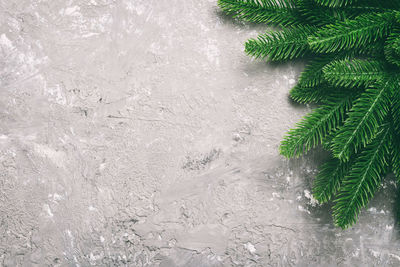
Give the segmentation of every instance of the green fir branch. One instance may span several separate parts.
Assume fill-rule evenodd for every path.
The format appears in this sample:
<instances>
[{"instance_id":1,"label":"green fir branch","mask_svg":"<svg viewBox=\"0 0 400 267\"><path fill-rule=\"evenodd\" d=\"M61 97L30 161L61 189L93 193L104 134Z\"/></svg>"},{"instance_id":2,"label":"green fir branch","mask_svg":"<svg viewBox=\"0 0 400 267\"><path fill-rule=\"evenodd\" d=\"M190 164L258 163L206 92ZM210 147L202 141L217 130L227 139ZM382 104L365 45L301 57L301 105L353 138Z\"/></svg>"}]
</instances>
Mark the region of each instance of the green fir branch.
<instances>
[{"instance_id":1,"label":"green fir branch","mask_svg":"<svg viewBox=\"0 0 400 267\"><path fill-rule=\"evenodd\" d=\"M322 28L308 38L310 48L314 51L320 53L329 53L342 50L348 50L352 48L360 48L369 44L377 41L388 35L392 26L392 22L394 19L394 15L391 11L386 13L376 13L361 15L352 20L347 20L333 24L328 25Z\"/></svg>"},{"instance_id":2,"label":"green fir branch","mask_svg":"<svg viewBox=\"0 0 400 267\"><path fill-rule=\"evenodd\" d=\"M302 86L299 84L294 87L290 90L290 97L296 102L305 104L306 103L318 103L327 98L335 94L336 93L341 91L342 90L328 85L324 83L317 86L313 87Z\"/></svg>"},{"instance_id":3,"label":"green fir branch","mask_svg":"<svg viewBox=\"0 0 400 267\"><path fill-rule=\"evenodd\" d=\"M318 202L322 204L327 202L331 200L331 199L336 193L339 190L342 179L348 172L351 166L351 162L342 162L335 158L331 158L325 163L321 166L319 172L316 177L313 184L313 196Z\"/></svg>"},{"instance_id":4,"label":"green fir branch","mask_svg":"<svg viewBox=\"0 0 400 267\"><path fill-rule=\"evenodd\" d=\"M332 86L348 87L367 86L377 82L377 81L382 80L385 74L385 67L384 63L379 61L373 60L365 60L355 59L353 60L341 60L335 61L323 67L323 76Z\"/></svg>"},{"instance_id":5,"label":"green fir branch","mask_svg":"<svg viewBox=\"0 0 400 267\"><path fill-rule=\"evenodd\" d=\"M387 172L389 165L391 155L389 146L391 137L390 132L390 126L386 123L380 127L381 129L378 135L374 139L357 157L348 175L344 179L337 196L333 210L333 213L336 225L342 228L347 228L356 222L361 208L365 207L370 199L379 188L383 175Z\"/></svg>"},{"instance_id":6,"label":"green fir branch","mask_svg":"<svg viewBox=\"0 0 400 267\"><path fill-rule=\"evenodd\" d=\"M313 27L308 27L301 26L293 28L287 28L281 31L275 32L270 32L265 34L259 35L257 39L251 39L246 42L245 49L246 53L256 58L263 58L267 57L271 61L277 61L291 59L304 56L309 50L309 47L307 41L307 36L317 29Z\"/></svg>"},{"instance_id":7,"label":"green fir branch","mask_svg":"<svg viewBox=\"0 0 400 267\"><path fill-rule=\"evenodd\" d=\"M299 10L299 17L305 22L302 24L308 24L318 26L323 26L329 24L335 23L342 20L347 16L347 12L343 9L331 8L327 8L322 6L316 5L313 0L296 0L296 6Z\"/></svg>"},{"instance_id":8,"label":"green fir branch","mask_svg":"<svg viewBox=\"0 0 400 267\"><path fill-rule=\"evenodd\" d=\"M375 136L379 127L383 122L388 112L390 91L393 83L390 79L377 85L376 88L369 88L356 100L354 105L350 112L348 117L336 136L333 141L332 151L336 157L343 161L348 161L351 155L358 152L360 148L365 147Z\"/></svg>"},{"instance_id":9,"label":"green fir branch","mask_svg":"<svg viewBox=\"0 0 400 267\"><path fill-rule=\"evenodd\" d=\"M298 85L300 86L307 87L311 87L316 86L321 84L325 81L323 72L323 68L334 60L337 57L330 55L322 57L318 58L317 58L310 61L302 72L299 77Z\"/></svg>"},{"instance_id":10,"label":"green fir branch","mask_svg":"<svg viewBox=\"0 0 400 267\"><path fill-rule=\"evenodd\" d=\"M313 112L304 117L297 125L297 127L289 131L282 142L280 148L280 153L288 158L297 157L308 152L311 149L320 144L325 136L338 127L343 120L344 115L351 105L352 94L347 94L345 97L342 93L337 95L326 100L324 102L320 107L313 110Z\"/></svg>"},{"instance_id":11,"label":"green fir branch","mask_svg":"<svg viewBox=\"0 0 400 267\"><path fill-rule=\"evenodd\" d=\"M356 3L360 1L361 0L315 0L316 3L323 6L330 7L342 7L350 5L354 3Z\"/></svg>"},{"instance_id":12,"label":"green fir branch","mask_svg":"<svg viewBox=\"0 0 400 267\"><path fill-rule=\"evenodd\" d=\"M267 23L271 25L286 26L298 25L302 22L296 17L297 10L295 6L295 3L289 0L217 0L220 7L225 13L233 16L242 20L257 23Z\"/></svg>"},{"instance_id":13,"label":"green fir branch","mask_svg":"<svg viewBox=\"0 0 400 267\"><path fill-rule=\"evenodd\" d=\"M392 170L400 184L400 10L400 1L369 0L219 0L219 5L226 13L243 20L283 27L281 31L263 34L246 42L245 50L250 56L275 61L282 61L305 57L308 63L299 76L298 83L290 92L290 97L295 101L302 103L317 103L321 105L304 117L284 138L280 147L281 154L287 157L299 157L318 145L331 152L334 157L322 165L313 185L313 195L321 204L335 198L333 213L335 224L343 228L349 227L356 221L359 213L379 187L382 177Z\"/></svg>"},{"instance_id":14,"label":"green fir branch","mask_svg":"<svg viewBox=\"0 0 400 267\"><path fill-rule=\"evenodd\" d=\"M391 98L397 100L392 102L390 113L391 117L391 124L392 136L393 136L391 145L392 157L392 169L396 177L398 182L400 182L400 100L400 89L399 91L400 85L400 77L396 77L395 86L392 87Z\"/></svg>"},{"instance_id":15,"label":"green fir branch","mask_svg":"<svg viewBox=\"0 0 400 267\"><path fill-rule=\"evenodd\" d=\"M388 37L386 40L384 47L384 54L387 61L392 64L398 66L400 66L400 29L396 28Z\"/></svg>"}]
</instances>

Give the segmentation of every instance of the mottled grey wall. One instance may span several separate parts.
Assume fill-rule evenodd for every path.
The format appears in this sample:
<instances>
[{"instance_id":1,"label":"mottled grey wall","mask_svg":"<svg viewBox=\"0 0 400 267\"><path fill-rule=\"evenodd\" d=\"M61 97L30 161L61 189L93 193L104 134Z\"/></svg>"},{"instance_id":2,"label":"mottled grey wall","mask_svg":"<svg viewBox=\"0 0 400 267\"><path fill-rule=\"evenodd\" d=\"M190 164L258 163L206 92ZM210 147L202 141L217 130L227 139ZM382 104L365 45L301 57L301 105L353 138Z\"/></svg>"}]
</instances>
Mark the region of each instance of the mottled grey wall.
<instances>
[{"instance_id":1,"label":"mottled grey wall","mask_svg":"<svg viewBox=\"0 0 400 267\"><path fill-rule=\"evenodd\" d=\"M388 181L379 195L361 215L358 225L345 231L333 227L328 206L318 206L310 195L310 186L321 154L316 153L304 159L290 162L278 155L278 145L284 134L310 108L292 103L288 100L288 91L294 83L302 66L290 64L275 66L252 60L243 53L243 42L266 28L235 22L219 13L213 0L0 0L0 266L7 266L242 266L337 265L348 266L387 265L398 266L400 262L400 240L392 212L394 183Z\"/></svg>"}]
</instances>

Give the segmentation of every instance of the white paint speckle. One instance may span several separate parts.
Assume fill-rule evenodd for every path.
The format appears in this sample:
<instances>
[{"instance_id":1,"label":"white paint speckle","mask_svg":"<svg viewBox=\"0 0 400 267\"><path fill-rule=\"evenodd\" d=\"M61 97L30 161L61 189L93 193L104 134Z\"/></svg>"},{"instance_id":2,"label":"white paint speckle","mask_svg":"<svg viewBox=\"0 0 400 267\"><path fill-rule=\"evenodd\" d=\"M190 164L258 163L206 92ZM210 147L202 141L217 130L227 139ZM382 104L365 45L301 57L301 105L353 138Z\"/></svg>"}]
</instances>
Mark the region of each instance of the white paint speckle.
<instances>
[{"instance_id":1,"label":"white paint speckle","mask_svg":"<svg viewBox=\"0 0 400 267\"><path fill-rule=\"evenodd\" d=\"M50 218L54 217L54 215L51 210L49 205L48 204L44 204L43 207L43 208L47 214Z\"/></svg>"},{"instance_id":2,"label":"white paint speckle","mask_svg":"<svg viewBox=\"0 0 400 267\"><path fill-rule=\"evenodd\" d=\"M47 92L50 97L50 99L61 105L65 105L67 102L67 100L64 94L64 92L62 86L59 84L57 84L57 85L45 88L47 89Z\"/></svg>"},{"instance_id":3,"label":"white paint speckle","mask_svg":"<svg viewBox=\"0 0 400 267\"><path fill-rule=\"evenodd\" d=\"M48 197L50 200L56 203L64 198L63 197L63 196L60 195L56 193L52 194L49 194Z\"/></svg>"},{"instance_id":4,"label":"white paint speckle","mask_svg":"<svg viewBox=\"0 0 400 267\"><path fill-rule=\"evenodd\" d=\"M73 7L69 7L65 9L62 9L61 11L61 15L63 15L63 14L67 16L78 16L82 14L78 11L80 11L80 7L78 6L71 6Z\"/></svg>"},{"instance_id":5,"label":"white paint speckle","mask_svg":"<svg viewBox=\"0 0 400 267\"><path fill-rule=\"evenodd\" d=\"M302 206L300 205L298 205L298 210L302 211L303 212L307 212L305 213L311 214L311 212Z\"/></svg>"},{"instance_id":6,"label":"white paint speckle","mask_svg":"<svg viewBox=\"0 0 400 267\"><path fill-rule=\"evenodd\" d=\"M106 163L101 163L99 166L99 170L102 171L105 169L106 165Z\"/></svg>"},{"instance_id":7,"label":"white paint speckle","mask_svg":"<svg viewBox=\"0 0 400 267\"><path fill-rule=\"evenodd\" d=\"M97 211L97 209L95 207L91 206L89 206L88 209L90 211Z\"/></svg>"},{"instance_id":8,"label":"white paint speckle","mask_svg":"<svg viewBox=\"0 0 400 267\"><path fill-rule=\"evenodd\" d=\"M255 247L252 243L248 242L245 244L244 243L244 247L252 254L254 254L256 252L256 248Z\"/></svg>"},{"instance_id":9,"label":"white paint speckle","mask_svg":"<svg viewBox=\"0 0 400 267\"><path fill-rule=\"evenodd\" d=\"M374 207L372 207L368 209L369 212L375 214L377 213L377 209Z\"/></svg>"},{"instance_id":10,"label":"white paint speckle","mask_svg":"<svg viewBox=\"0 0 400 267\"><path fill-rule=\"evenodd\" d=\"M0 45L3 49L4 48L10 49L13 48L13 45L11 41L7 37L4 33L0 35Z\"/></svg>"},{"instance_id":11,"label":"white paint speckle","mask_svg":"<svg viewBox=\"0 0 400 267\"><path fill-rule=\"evenodd\" d=\"M315 206L319 204L319 203L312 195L309 190L304 190L304 192L305 198L309 199L309 204L314 207Z\"/></svg>"},{"instance_id":12,"label":"white paint speckle","mask_svg":"<svg viewBox=\"0 0 400 267\"><path fill-rule=\"evenodd\" d=\"M399 262L400 260L400 256L396 254L393 253L389 253L389 257L390 256L398 260Z\"/></svg>"},{"instance_id":13,"label":"white paint speckle","mask_svg":"<svg viewBox=\"0 0 400 267\"><path fill-rule=\"evenodd\" d=\"M381 252L371 249L369 249L370 252L372 256L376 258L380 257L381 253Z\"/></svg>"},{"instance_id":14,"label":"white paint speckle","mask_svg":"<svg viewBox=\"0 0 400 267\"><path fill-rule=\"evenodd\" d=\"M275 198L280 198L281 197L279 193L275 192L272 192L272 196Z\"/></svg>"}]
</instances>

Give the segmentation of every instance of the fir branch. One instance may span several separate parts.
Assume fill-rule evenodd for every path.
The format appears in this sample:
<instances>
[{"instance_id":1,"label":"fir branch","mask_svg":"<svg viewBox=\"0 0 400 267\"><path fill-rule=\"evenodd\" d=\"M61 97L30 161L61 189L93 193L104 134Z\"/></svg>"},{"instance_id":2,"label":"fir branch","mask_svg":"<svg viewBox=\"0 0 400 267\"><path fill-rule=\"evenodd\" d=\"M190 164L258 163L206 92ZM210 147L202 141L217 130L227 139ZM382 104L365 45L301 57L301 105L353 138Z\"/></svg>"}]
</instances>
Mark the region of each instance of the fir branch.
<instances>
[{"instance_id":1,"label":"fir branch","mask_svg":"<svg viewBox=\"0 0 400 267\"><path fill-rule=\"evenodd\" d=\"M361 86L366 86L370 85L383 78L386 73L384 63L380 61L353 59L355 60L341 60L335 61L323 67L323 74L325 79L334 86L354 87Z\"/></svg>"},{"instance_id":2,"label":"fir branch","mask_svg":"<svg viewBox=\"0 0 400 267\"><path fill-rule=\"evenodd\" d=\"M397 9L400 7L399 3L395 3L398 1L391 1L371 0L362 0L345 7L341 8L346 11L346 13L350 16L347 18L354 18L362 14L367 13L374 13L389 12Z\"/></svg>"},{"instance_id":3,"label":"fir branch","mask_svg":"<svg viewBox=\"0 0 400 267\"><path fill-rule=\"evenodd\" d=\"M395 175L398 183L400 183L400 136L398 132L392 131L393 139L391 144L390 149L392 152L392 157L391 164L393 172Z\"/></svg>"},{"instance_id":4,"label":"fir branch","mask_svg":"<svg viewBox=\"0 0 400 267\"><path fill-rule=\"evenodd\" d=\"M344 10L349 12L349 14L355 15L359 15L359 11L366 12L376 12L394 10L400 8L400 4L398 1L374 0L313 0L317 3L322 6L329 8L334 8Z\"/></svg>"},{"instance_id":5,"label":"fir branch","mask_svg":"<svg viewBox=\"0 0 400 267\"><path fill-rule=\"evenodd\" d=\"M313 110L313 112L304 117L302 121L297 124L297 127L289 131L282 142L280 148L280 153L288 158L297 157L308 152L311 149L320 144L325 136L338 127L343 120L344 116L351 105L352 94L338 94L324 101L322 106Z\"/></svg>"},{"instance_id":6,"label":"fir branch","mask_svg":"<svg viewBox=\"0 0 400 267\"><path fill-rule=\"evenodd\" d=\"M390 152L389 145L391 137L390 132L390 128L388 124L384 124L376 138L360 153L350 171L349 175L346 176L340 188L333 210L334 217L336 225L342 228L346 228L356 222L361 208L366 206L369 200L379 188L383 173L384 174L387 172L390 160Z\"/></svg>"},{"instance_id":7,"label":"fir branch","mask_svg":"<svg viewBox=\"0 0 400 267\"><path fill-rule=\"evenodd\" d=\"M331 148L333 144L333 139L337 136L339 127L338 129L334 130L328 135L325 137L322 143L323 150L324 149L329 151ZM347 119L347 115L346 113L344 121L345 120Z\"/></svg>"},{"instance_id":8,"label":"fir branch","mask_svg":"<svg viewBox=\"0 0 400 267\"><path fill-rule=\"evenodd\" d=\"M339 188L341 183L342 178L347 174L351 166L351 162L342 162L335 158L331 158L325 163L320 167L320 170L315 179L313 185L313 195L316 200L320 203L325 203L331 200L334 194L335 195Z\"/></svg>"},{"instance_id":9,"label":"fir branch","mask_svg":"<svg viewBox=\"0 0 400 267\"><path fill-rule=\"evenodd\" d=\"M287 27L278 32L269 32L247 42L245 51L251 56L276 61L304 57L311 59L299 77L299 82L290 92L291 98L297 102L306 103L314 102L321 103L320 107L315 109L300 122L295 129L290 130L282 142L280 152L287 157L298 157L321 143L324 149L330 150L335 158L324 164L316 178L313 187L314 196L322 203L328 202L335 194L334 218L336 225L345 228L354 223L361 208L365 206L378 187L382 176L392 169L400 183L400 74L400 6L400 1L360 0L219 0L219 5L227 13L247 21L266 23Z\"/></svg>"},{"instance_id":10,"label":"fir branch","mask_svg":"<svg viewBox=\"0 0 400 267\"><path fill-rule=\"evenodd\" d=\"M335 94L336 93L341 91L340 89L332 87L325 83L314 87L310 87L304 86L304 87L299 84L292 88L290 92L290 97L295 101L299 103L317 103L326 98Z\"/></svg>"},{"instance_id":11,"label":"fir branch","mask_svg":"<svg viewBox=\"0 0 400 267\"><path fill-rule=\"evenodd\" d=\"M281 31L275 32L270 32L265 34L259 35L257 39L251 39L246 42L245 49L246 53L256 58L264 58L268 56L268 60L275 61L291 59L303 56L308 52L309 48L307 41L307 36L314 32L317 28L300 26L295 28L288 28Z\"/></svg>"},{"instance_id":12,"label":"fir branch","mask_svg":"<svg viewBox=\"0 0 400 267\"><path fill-rule=\"evenodd\" d=\"M296 17L297 10L293 1L289 0L218 0L218 4L225 13L237 18L247 21L257 23L267 23L272 25L283 26L287 26L298 25L302 22Z\"/></svg>"},{"instance_id":13,"label":"fir branch","mask_svg":"<svg viewBox=\"0 0 400 267\"><path fill-rule=\"evenodd\" d=\"M400 86L399 77L396 77L396 86L392 87L391 98L398 101L392 101L392 104L390 112L391 118L391 124L392 136L393 136L391 145L392 157L392 168L398 182L400 182L400 89L399 91Z\"/></svg>"},{"instance_id":14,"label":"fir branch","mask_svg":"<svg viewBox=\"0 0 400 267\"><path fill-rule=\"evenodd\" d=\"M333 24L328 25L322 28L308 38L310 48L314 51L320 53L329 53L342 50L348 50L352 48L359 48L383 38L389 34L394 18L394 14L390 11L385 13L370 13L359 16L353 20L347 20Z\"/></svg>"},{"instance_id":15,"label":"fir branch","mask_svg":"<svg viewBox=\"0 0 400 267\"><path fill-rule=\"evenodd\" d=\"M347 6L354 3L358 2L360 0L316 0L314 1L320 5L330 7L340 7Z\"/></svg>"},{"instance_id":16,"label":"fir branch","mask_svg":"<svg viewBox=\"0 0 400 267\"><path fill-rule=\"evenodd\" d=\"M393 172L395 175L398 183L399 181L400 183L400 137L399 132L393 131L392 132L393 139L391 144L390 149L392 152L392 157L391 164Z\"/></svg>"},{"instance_id":17,"label":"fir branch","mask_svg":"<svg viewBox=\"0 0 400 267\"><path fill-rule=\"evenodd\" d=\"M386 42L384 48L384 53L386 60L392 64L399 66L400 66L400 29L396 27L386 40Z\"/></svg>"},{"instance_id":18,"label":"fir branch","mask_svg":"<svg viewBox=\"0 0 400 267\"><path fill-rule=\"evenodd\" d=\"M335 54L322 55L310 61L300 75L298 85L305 87L309 87L318 85L326 81L330 81L336 86L347 85L335 82L342 79L342 77L337 77L340 71L348 73L346 74L347 80L360 80L356 77L360 76L364 77L364 85L367 84L368 76L372 71L375 71L376 77L375 81L379 78L381 78L384 71L384 65L382 61L375 60L370 62L366 60L354 59L356 57L362 57L366 55L379 58L382 54L383 50L383 43L378 43L367 48L352 50ZM331 80L327 80L324 76L324 69L327 76L333 79ZM365 72L369 72L365 75L360 75ZM347 70L352 70L351 75ZM339 62L343 62L340 65Z\"/></svg>"},{"instance_id":19,"label":"fir branch","mask_svg":"<svg viewBox=\"0 0 400 267\"><path fill-rule=\"evenodd\" d=\"M316 91L314 87L303 87L299 85L294 86L290 91L290 96L295 102L306 104L304 103L319 102L324 96L324 95L321 91L317 90Z\"/></svg>"},{"instance_id":20,"label":"fir branch","mask_svg":"<svg viewBox=\"0 0 400 267\"><path fill-rule=\"evenodd\" d=\"M341 52L347 54L347 59L359 58L379 60L385 60L383 55L384 47L384 40L380 40L380 41L375 42L368 45L368 46L350 49L350 50L343 51Z\"/></svg>"},{"instance_id":21,"label":"fir branch","mask_svg":"<svg viewBox=\"0 0 400 267\"><path fill-rule=\"evenodd\" d=\"M320 6L316 5L313 0L296 0L296 6L299 10L299 15L304 22L303 24L309 24L317 26L323 26L328 24L335 23L343 19L346 15L346 11L341 9L333 9Z\"/></svg>"},{"instance_id":22,"label":"fir branch","mask_svg":"<svg viewBox=\"0 0 400 267\"><path fill-rule=\"evenodd\" d=\"M393 80L387 80L380 83L374 88L367 89L356 101L343 126L339 131L338 135L334 139L332 149L335 156L336 157L343 161L348 161L351 155L357 152L361 147L365 147L375 136L379 127L382 123L387 114L390 103L389 99L391 87L393 86Z\"/></svg>"},{"instance_id":23,"label":"fir branch","mask_svg":"<svg viewBox=\"0 0 400 267\"><path fill-rule=\"evenodd\" d=\"M325 81L323 74L323 68L329 63L333 61L336 57L332 55L329 55L322 57L311 60L306 66L304 70L302 72L299 77L298 85L304 87L313 87L319 85Z\"/></svg>"}]
</instances>

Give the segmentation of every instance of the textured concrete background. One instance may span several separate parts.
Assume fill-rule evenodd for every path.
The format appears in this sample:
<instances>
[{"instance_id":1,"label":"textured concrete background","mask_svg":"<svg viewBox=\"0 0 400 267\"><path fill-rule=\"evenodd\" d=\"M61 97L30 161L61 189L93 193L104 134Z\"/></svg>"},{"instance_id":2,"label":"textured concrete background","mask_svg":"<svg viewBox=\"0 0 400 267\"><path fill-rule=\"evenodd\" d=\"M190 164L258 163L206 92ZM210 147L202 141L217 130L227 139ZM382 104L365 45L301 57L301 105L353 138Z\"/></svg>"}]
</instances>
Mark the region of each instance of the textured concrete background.
<instances>
[{"instance_id":1,"label":"textured concrete background","mask_svg":"<svg viewBox=\"0 0 400 267\"><path fill-rule=\"evenodd\" d=\"M352 266L385 265L398 266L400 262L400 245L399 234L393 218L394 184L390 177L379 194L363 212L357 225L346 232L333 227L329 206L318 206L310 196L310 186L322 154L316 153L297 161L287 161L278 155L278 146L283 135L309 108L291 103L288 99L288 91L295 82L301 66L292 64L273 66L251 60L243 52L243 42L266 28L236 22L219 14L215 0L0 0L0 262L0 266L246 266L333 265Z\"/></svg>"}]
</instances>

